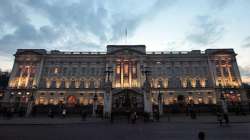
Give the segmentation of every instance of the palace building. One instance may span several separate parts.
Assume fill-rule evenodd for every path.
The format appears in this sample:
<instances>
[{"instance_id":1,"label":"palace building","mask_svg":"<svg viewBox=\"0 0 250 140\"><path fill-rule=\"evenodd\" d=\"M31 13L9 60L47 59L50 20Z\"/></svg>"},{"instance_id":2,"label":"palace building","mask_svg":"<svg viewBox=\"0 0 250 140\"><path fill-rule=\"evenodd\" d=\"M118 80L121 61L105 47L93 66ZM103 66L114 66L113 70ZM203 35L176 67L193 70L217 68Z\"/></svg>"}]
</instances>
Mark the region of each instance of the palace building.
<instances>
[{"instance_id":1,"label":"palace building","mask_svg":"<svg viewBox=\"0 0 250 140\"><path fill-rule=\"evenodd\" d=\"M6 98L9 102L24 104L31 107L37 105L65 105L74 108L74 106L89 106L93 105L93 108L101 110L108 113L119 110L134 109L139 111L152 112L154 105L159 106L159 110L162 111L162 106L180 103L209 104L217 104L221 97L223 95L229 103L244 100L240 91L242 83L238 66L236 60L236 54L233 49L208 49L204 51L197 50L187 51L153 52L148 52L145 45L107 45L107 52L64 52L57 50L48 51L43 49L18 49L15 55L15 62L10 77L8 91Z\"/></svg>"}]
</instances>

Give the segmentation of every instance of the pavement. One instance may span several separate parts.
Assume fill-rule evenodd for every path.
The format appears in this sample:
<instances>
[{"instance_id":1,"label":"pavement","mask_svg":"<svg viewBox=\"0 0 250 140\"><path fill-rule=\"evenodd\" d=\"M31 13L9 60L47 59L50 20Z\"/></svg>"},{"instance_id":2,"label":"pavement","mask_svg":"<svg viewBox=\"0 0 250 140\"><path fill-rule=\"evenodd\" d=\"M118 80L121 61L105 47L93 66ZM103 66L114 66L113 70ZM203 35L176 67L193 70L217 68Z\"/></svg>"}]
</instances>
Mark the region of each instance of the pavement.
<instances>
[{"instance_id":1,"label":"pavement","mask_svg":"<svg viewBox=\"0 0 250 140\"><path fill-rule=\"evenodd\" d=\"M14 117L10 119L8 119L0 117L0 126L3 125L56 125L71 124L75 124L96 123L109 123L109 120L104 120L100 118L90 117L86 118L85 122L78 116L71 116L63 118L57 116L53 118L50 118L46 116L38 116L36 117ZM217 117L212 115L198 115L196 119L191 119L190 116L186 116L182 114L178 115L177 113L177 115L163 116L160 118L160 122L163 123L188 123L195 124L193 123L213 124L217 123ZM230 123L250 123L250 115L241 116L229 115ZM126 118L115 118L113 123L127 123ZM140 123L144 123L141 118L137 121Z\"/></svg>"},{"instance_id":2,"label":"pavement","mask_svg":"<svg viewBox=\"0 0 250 140\"><path fill-rule=\"evenodd\" d=\"M225 126L221 127L218 125L210 123L182 123L174 122L168 123L163 122L148 123L138 122L135 124L129 124L124 121L118 121L118 120L114 123L73 123L57 125L0 125L0 140L54 140L63 140L67 139L72 140L85 140L83 139L92 140L157 140L198 140L198 133L202 131L205 133L205 140L250 140L250 127L249 123L233 123L229 126ZM179 122L182 122L180 117ZM64 122L68 121L66 118ZM198 119L197 122L201 120ZM71 120L72 123L72 119L68 119Z\"/></svg>"}]
</instances>

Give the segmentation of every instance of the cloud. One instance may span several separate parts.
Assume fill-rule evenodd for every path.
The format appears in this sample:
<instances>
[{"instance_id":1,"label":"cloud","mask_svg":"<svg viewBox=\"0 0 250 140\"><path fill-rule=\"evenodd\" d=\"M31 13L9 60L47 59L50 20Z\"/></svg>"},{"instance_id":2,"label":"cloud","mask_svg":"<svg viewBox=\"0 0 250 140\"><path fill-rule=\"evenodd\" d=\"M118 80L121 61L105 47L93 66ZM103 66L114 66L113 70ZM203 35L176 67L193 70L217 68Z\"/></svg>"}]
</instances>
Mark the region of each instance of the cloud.
<instances>
[{"instance_id":1,"label":"cloud","mask_svg":"<svg viewBox=\"0 0 250 140\"><path fill-rule=\"evenodd\" d=\"M173 4L174 2L170 0L154 0L147 2L140 0L136 1L130 0L126 1L108 0L104 0L100 1L96 0L70 0L66 1L54 0L2 0L0 7L0 20L5 22L0 22L0 44L1 52L12 53L18 48L44 48L51 49L74 50L87 50L104 48L107 42L112 42L119 41L124 34L126 28L129 30L128 35L132 36L136 29L141 23L154 17L157 13ZM39 16L49 21L46 25L40 24L38 20L33 18Z\"/></svg>"},{"instance_id":2,"label":"cloud","mask_svg":"<svg viewBox=\"0 0 250 140\"><path fill-rule=\"evenodd\" d=\"M222 10L223 9L233 2L235 0L208 0L208 1L210 5L211 9L218 10Z\"/></svg>"},{"instance_id":3,"label":"cloud","mask_svg":"<svg viewBox=\"0 0 250 140\"><path fill-rule=\"evenodd\" d=\"M250 83L250 66L249 65L247 66L239 66L239 68L243 82L248 83Z\"/></svg>"},{"instance_id":4,"label":"cloud","mask_svg":"<svg viewBox=\"0 0 250 140\"><path fill-rule=\"evenodd\" d=\"M6 0L1 0L0 9L0 27L2 27L8 24L8 25L12 26L16 26L24 24L30 20L27 18L25 13L22 8L23 8L22 4L17 0L10 0L12 1Z\"/></svg>"},{"instance_id":5,"label":"cloud","mask_svg":"<svg viewBox=\"0 0 250 140\"><path fill-rule=\"evenodd\" d=\"M249 36L244 39L242 47L249 48L250 48L250 36Z\"/></svg>"},{"instance_id":6,"label":"cloud","mask_svg":"<svg viewBox=\"0 0 250 140\"><path fill-rule=\"evenodd\" d=\"M210 45L215 43L220 40L223 36L223 34L225 30L221 23L217 20L214 19L210 16L197 16L193 25L193 29L186 37L187 40L193 43L200 45Z\"/></svg>"}]
</instances>

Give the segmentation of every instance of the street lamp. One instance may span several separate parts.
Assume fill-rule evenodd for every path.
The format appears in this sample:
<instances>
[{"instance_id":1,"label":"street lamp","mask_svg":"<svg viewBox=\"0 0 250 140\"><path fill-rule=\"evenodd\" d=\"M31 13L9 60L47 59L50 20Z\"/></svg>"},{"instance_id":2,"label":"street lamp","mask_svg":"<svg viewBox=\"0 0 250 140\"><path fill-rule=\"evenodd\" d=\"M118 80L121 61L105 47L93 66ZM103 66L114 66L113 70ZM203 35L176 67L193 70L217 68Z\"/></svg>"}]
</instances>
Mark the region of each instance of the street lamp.
<instances>
[{"instance_id":1,"label":"street lamp","mask_svg":"<svg viewBox=\"0 0 250 140\"><path fill-rule=\"evenodd\" d=\"M96 116L96 106L97 98L98 98L96 94L96 92L93 97L93 113L92 111L93 116Z\"/></svg>"},{"instance_id":2,"label":"street lamp","mask_svg":"<svg viewBox=\"0 0 250 140\"><path fill-rule=\"evenodd\" d=\"M223 88L222 89L220 97L221 101L221 105L223 113L227 113L228 112L227 107L226 99L225 98Z\"/></svg>"},{"instance_id":3,"label":"street lamp","mask_svg":"<svg viewBox=\"0 0 250 140\"><path fill-rule=\"evenodd\" d=\"M145 73L145 81L148 82L148 77L151 72L149 69L149 67L143 67L145 68L141 68L143 69L142 72L144 75Z\"/></svg>"},{"instance_id":4,"label":"street lamp","mask_svg":"<svg viewBox=\"0 0 250 140\"><path fill-rule=\"evenodd\" d=\"M158 110L161 116L162 112L162 95L161 90L161 86L159 83L158 87L159 91L158 96Z\"/></svg>"},{"instance_id":5,"label":"street lamp","mask_svg":"<svg viewBox=\"0 0 250 140\"><path fill-rule=\"evenodd\" d=\"M110 76L113 72L114 71L110 68L112 67L108 67L106 71L104 71L107 75L108 76L107 79L108 77L107 81L110 82Z\"/></svg>"}]
</instances>

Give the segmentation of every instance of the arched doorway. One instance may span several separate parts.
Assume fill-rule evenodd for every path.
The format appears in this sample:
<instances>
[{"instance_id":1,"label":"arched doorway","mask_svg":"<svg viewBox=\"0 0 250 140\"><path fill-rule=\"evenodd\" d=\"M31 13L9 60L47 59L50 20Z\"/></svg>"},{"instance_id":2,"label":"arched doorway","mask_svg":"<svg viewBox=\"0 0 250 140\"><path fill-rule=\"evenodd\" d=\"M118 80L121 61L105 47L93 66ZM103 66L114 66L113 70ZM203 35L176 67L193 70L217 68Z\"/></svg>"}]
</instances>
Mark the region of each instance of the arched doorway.
<instances>
[{"instance_id":1,"label":"arched doorway","mask_svg":"<svg viewBox=\"0 0 250 140\"><path fill-rule=\"evenodd\" d=\"M130 89L125 89L113 95L112 100L112 111L115 112L125 113L128 112L135 111L139 113L144 111L144 107L143 94L142 94Z\"/></svg>"},{"instance_id":2,"label":"arched doorway","mask_svg":"<svg viewBox=\"0 0 250 140\"><path fill-rule=\"evenodd\" d=\"M75 96L71 95L67 97L67 104L69 107L73 107L77 104L77 100Z\"/></svg>"}]
</instances>

